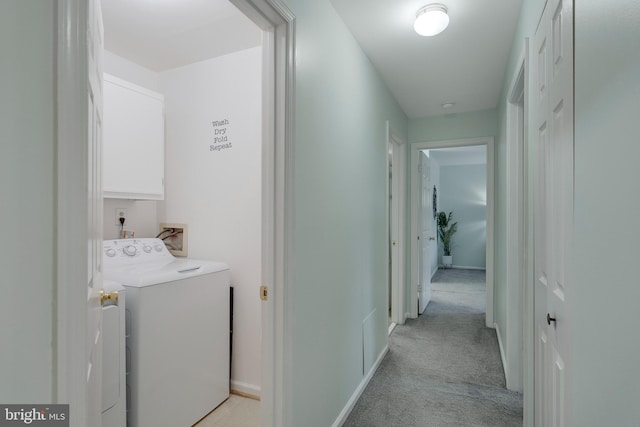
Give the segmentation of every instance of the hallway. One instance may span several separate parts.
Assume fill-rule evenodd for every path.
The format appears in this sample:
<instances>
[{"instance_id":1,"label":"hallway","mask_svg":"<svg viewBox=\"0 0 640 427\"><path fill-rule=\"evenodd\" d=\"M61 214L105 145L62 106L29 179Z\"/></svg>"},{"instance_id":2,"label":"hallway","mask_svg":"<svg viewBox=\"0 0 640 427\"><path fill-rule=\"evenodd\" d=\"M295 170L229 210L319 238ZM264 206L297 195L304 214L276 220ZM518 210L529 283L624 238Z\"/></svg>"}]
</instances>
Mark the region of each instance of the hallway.
<instances>
[{"instance_id":1,"label":"hallway","mask_svg":"<svg viewBox=\"0 0 640 427\"><path fill-rule=\"evenodd\" d=\"M356 427L427 426L522 426L522 394L507 391L495 331L485 327L485 272L476 270L440 270L434 275L432 283L432 299L424 314L417 319L409 319L405 325L398 325L389 338L389 352L343 426Z\"/></svg>"}]
</instances>

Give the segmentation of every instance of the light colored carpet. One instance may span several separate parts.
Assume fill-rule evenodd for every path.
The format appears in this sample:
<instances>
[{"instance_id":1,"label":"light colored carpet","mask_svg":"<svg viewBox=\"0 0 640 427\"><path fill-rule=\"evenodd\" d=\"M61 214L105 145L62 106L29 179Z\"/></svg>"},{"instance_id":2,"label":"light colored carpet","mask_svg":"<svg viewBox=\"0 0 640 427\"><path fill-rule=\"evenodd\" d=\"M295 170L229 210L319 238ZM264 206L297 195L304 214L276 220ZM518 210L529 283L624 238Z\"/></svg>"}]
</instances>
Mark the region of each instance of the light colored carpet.
<instances>
[{"instance_id":1,"label":"light colored carpet","mask_svg":"<svg viewBox=\"0 0 640 427\"><path fill-rule=\"evenodd\" d=\"M345 423L347 427L475 426L522 426L522 395L506 390L495 330L485 327L485 271L451 269L438 271L433 279L431 301L424 314L397 327L389 338L389 352Z\"/></svg>"}]
</instances>

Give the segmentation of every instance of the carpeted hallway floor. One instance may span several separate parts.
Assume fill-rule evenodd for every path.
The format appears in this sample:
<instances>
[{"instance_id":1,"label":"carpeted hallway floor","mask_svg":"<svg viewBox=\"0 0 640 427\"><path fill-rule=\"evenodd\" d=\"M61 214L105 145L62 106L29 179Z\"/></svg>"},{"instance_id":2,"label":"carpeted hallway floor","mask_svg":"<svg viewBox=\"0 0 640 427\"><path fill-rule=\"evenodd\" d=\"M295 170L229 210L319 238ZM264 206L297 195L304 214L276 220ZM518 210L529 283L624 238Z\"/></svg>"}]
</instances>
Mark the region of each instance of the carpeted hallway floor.
<instances>
[{"instance_id":1,"label":"carpeted hallway floor","mask_svg":"<svg viewBox=\"0 0 640 427\"><path fill-rule=\"evenodd\" d=\"M431 300L424 314L417 319L408 319L405 325L398 325L389 338L389 352L345 423L346 427L476 426L522 426L522 395L506 389L495 330L485 327L485 272L473 270L446 270L440 269L433 278Z\"/></svg>"}]
</instances>

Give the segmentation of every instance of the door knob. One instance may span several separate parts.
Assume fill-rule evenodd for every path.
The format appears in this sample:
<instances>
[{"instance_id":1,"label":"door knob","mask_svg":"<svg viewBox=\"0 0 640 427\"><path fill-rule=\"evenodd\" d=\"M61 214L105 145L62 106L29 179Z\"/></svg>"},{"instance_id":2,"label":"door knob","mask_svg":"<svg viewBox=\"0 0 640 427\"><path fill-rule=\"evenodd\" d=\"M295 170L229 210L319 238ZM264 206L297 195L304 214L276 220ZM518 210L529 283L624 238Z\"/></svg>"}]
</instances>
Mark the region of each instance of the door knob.
<instances>
[{"instance_id":1,"label":"door knob","mask_svg":"<svg viewBox=\"0 0 640 427\"><path fill-rule=\"evenodd\" d=\"M396 245L396 241L394 241L396 240L392 241L392 245L395 246Z\"/></svg>"},{"instance_id":2,"label":"door knob","mask_svg":"<svg viewBox=\"0 0 640 427\"><path fill-rule=\"evenodd\" d=\"M114 291L109 293L105 293L103 289L100 292L100 301L102 306L104 306L106 301L110 301L115 303L118 302L118 291Z\"/></svg>"},{"instance_id":3,"label":"door knob","mask_svg":"<svg viewBox=\"0 0 640 427\"><path fill-rule=\"evenodd\" d=\"M548 326L549 324L550 326L551 322L555 322L554 323L556 322L556 318L552 318L548 312L546 319L547 319Z\"/></svg>"},{"instance_id":4,"label":"door knob","mask_svg":"<svg viewBox=\"0 0 640 427\"><path fill-rule=\"evenodd\" d=\"M431 241L435 240L435 237L434 236L430 236L429 239Z\"/></svg>"}]
</instances>

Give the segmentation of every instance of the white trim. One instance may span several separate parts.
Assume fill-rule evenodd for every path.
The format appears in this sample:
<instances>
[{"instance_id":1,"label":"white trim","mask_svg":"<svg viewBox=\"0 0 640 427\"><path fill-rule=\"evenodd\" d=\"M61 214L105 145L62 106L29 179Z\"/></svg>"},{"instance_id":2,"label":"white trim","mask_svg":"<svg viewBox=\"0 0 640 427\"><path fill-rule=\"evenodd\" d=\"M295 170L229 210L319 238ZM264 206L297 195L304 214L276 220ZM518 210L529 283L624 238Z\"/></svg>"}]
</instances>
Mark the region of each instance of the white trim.
<instances>
[{"instance_id":1,"label":"white trim","mask_svg":"<svg viewBox=\"0 0 640 427\"><path fill-rule=\"evenodd\" d=\"M507 375L508 369L508 362L505 356L504 346L503 345L500 331L498 323L494 323L494 327L496 334L498 342L500 353L503 369L505 376Z\"/></svg>"},{"instance_id":2,"label":"white trim","mask_svg":"<svg viewBox=\"0 0 640 427\"><path fill-rule=\"evenodd\" d=\"M261 387L253 384L250 384L234 380L230 380L230 390L233 392L239 392L242 394L250 395L261 400Z\"/></svg>"},{"instance_id":3,"label":"white trim","mask_svg":"<svg viewBox=\"0 0 640 427\"><path fill-rule=\"evenodd\" d=\"M452 266L445 268L448 269L457 269L476 270L481 270L486 271L486 267L468 266L454 265L450 265ZM441 266L444 270L445 266L443 265L439 265L439 269Z\"/></svg>"},{"instance_id":4,"label":"white trim","mask_svg":"<svg viewBox=\"0 0 640 427\"><path fill-rule=\"evenodd\" d=\"M492 137L487 145L487 176L486 181L487 189L486 232L487 239L486 246L486 327L492 327L494 320L494 287L495 283L494 268L494 264L495 250L494 246L495 214L495 181L495 155L494 138Z\"/></svg>"},{"instance_id":5,"label":"white trim","mask_svg":"<svg viewBox=\"0 0 640 427\"><path fill-rule=\"evenodd\" d=\"M388 335L392 335L391 334L397 325L397 323L395 322L393 322L389 325L388 330Z\"/></svg>"},{"instance_id":6,"label":"white trim","mask_svg":"<svg viewBox=\"0 0 640 427\"><path fill-rule=\"evenodd\" d=\"M88 124L87 87L88 83L86 39L88 10L86 1L77 0L59 0L57 11L57 114L56 182L57 200L56 236L57 272L54 305L55 324L54 329L54 357L55 371L53 389L55 403L70 403L70 427L80 427L86 425L87 414L85 337L87 333L87 214L87 148Z\"/></svg>"},{"instance_id":7,"label":"white trim","mask_svg":"<svg viewBox=\"0 0 640 427\"><path fill-rule=\"evenodd\" d=\"M362 380L332 425L332 427L341 427L345 422L370 381L382 362L389 350L388 346L385 346L379 355L376 361L366 376Z\"/></svg>"},{"instance_id":8,"label":"white trim","mask_svg":"<svg viewBox=\"0 0 640 427\"><path fill-rule=\"evenodd\" d=\"M431 277L432 280L433 278L438 271L439 271L440 267L439 264L436 269L432 272Z\"/></svg>"},{"instance_id":9,"label":"white trim","mask_svg":"<svg viewBox=\"0 0 640 427\"><path fill-rule=\"evenodd\" d=\"M523 395L523 425L533 425L534 421L534 342L534 255L533 204L533 183L532 174L529 163L532 156L529 151L529 121L530 117L529 106L530 60L530 38L524 38L524 60L525 78L524 103L525 107L524 116L524 169L523 173L524 179L524 185L527 195L524 208L524 255L522 259L522 272L524 292L523 299Z\"/></svg>"},{"instance_id":10,"label":"white trim","mask_svg":"<svg viewBox=\"0 0 640 427\"><path fill-rule=\"evenodd\" d=\"M410 149L410 206L411 212L410 235L410 254L409 258L410 264L410 296L408 317L417 318L418 314L417 302L418 288L418 239L413 237L418 235L418 213L419 185L418 168L419 154L420 150L453 147L459 147L479 145L486 145L487 167L487 173L486 178L487 184L486 231L486 326L492 328L494 321L494 232L494 197L495 192L494 179L494 168L495 158L494 137L481 137L475 138L419 142L411 144Z\"/></svg>"},{"instance_id":11,"label":"white trim","mask_svg":"<svg viewBox=\"0 0 640 427\"><path fill-rule=\"evenodd\" d=\"M263 156L263 187L263 209L263 284L269 286L269 299L262 304L262 346L261 427L287 427L292 425L293 412L292 407L293 356L292 345L294 318L293 296L294 236L294 201L295 69L295 17L281 0L231 0L231 2L264 31L263 47L269 48L263 62L264 67L263 82L266 90L263 111L265 122L262 135L273 142Z\"/></svg>"},{"instance_id":12,"label":"white trim","mask_svg":"<svg viewBox=\"0 0 640 427\"><path fill-rule=\"evenodd\" d=\"M400 314L405 312L405 295L406 291L405 278L405 268L406 264L405 251L405 236L406 232L405 209L406 204L405 197L405 169L405 146L403 142L393 130L388 119L386 123L387 143L387 147L393 149L393 162L392 166L393 180L393 192L394 196L391 208L395 214L391 219L395 216L396 223L391 226L395 231L397 235L396 244L397 249L391 274L392 280L392 313L391 320L399 324L404 324L406 318ZM387 178L386 209L387 216L389 214L389 187ZM389 233L387 226L387 243L392 238ZM387 164L386 170L389 174L388 165L388 158L384 157ZM389 249L387 244L387 259L389 259ZM390 224L389 218L386 224Z\"/></svg>"},{"instance_id":13,"label":"white trim","mask_svg":"<svg viewBox=\"0 0 640 427\"><path fill-rule=\"evenodd\" d=\"M506 355L510 367L505 373L507 389L523 392L523 377L524 317L525 313L524 306L525 283L524 268L525 234L527 230L525 219L525 203L527 199L525 153L527 145L527 111L526 100L527 86L526 75L527 71L525 59L527 51L526 45L518 62L519 66L512 79L506 106L507 110L507 135L506 150L507 160L506 173L507 179L506 264L506 317L505 321L507 338Z\"/></svg>"}]
</instances>

